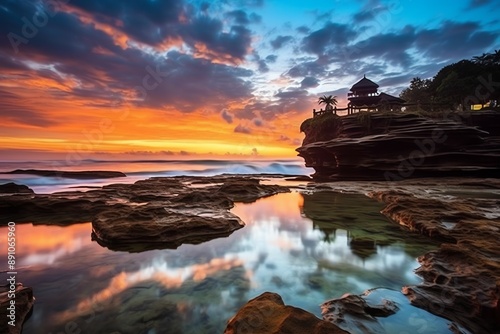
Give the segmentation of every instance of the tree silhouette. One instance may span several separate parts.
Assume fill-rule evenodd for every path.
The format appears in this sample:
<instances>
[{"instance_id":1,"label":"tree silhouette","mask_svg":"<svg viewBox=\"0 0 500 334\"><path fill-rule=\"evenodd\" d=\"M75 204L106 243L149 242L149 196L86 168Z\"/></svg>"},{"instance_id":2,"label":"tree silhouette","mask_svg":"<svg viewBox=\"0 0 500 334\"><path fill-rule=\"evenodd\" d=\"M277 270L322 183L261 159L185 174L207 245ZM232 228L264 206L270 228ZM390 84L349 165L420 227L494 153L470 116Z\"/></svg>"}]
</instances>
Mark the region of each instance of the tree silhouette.
<instances>
[{"instance_id":1,"label":"tree silhouette","mask_svg":"<svg viewBox=\"0 0 500 334\"><path fill-rule=\"evenodd\" d=\"M326 105L325 110L333 110L333 105L337 105L337 96L330 95L328 96L324 95L318 99L318 104L324 104Z\"/></svg>"}]
</instances>

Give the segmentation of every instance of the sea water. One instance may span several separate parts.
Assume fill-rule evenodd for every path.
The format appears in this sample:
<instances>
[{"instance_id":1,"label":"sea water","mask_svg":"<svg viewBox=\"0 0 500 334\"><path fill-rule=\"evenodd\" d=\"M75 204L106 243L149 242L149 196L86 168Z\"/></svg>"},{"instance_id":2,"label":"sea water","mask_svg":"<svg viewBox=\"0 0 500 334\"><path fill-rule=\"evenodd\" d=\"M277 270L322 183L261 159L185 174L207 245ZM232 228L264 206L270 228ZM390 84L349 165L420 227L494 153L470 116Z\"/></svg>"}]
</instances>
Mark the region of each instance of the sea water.
<instances>
[{"instance_id":1,"label":"sea water","mask_svg":"<svg viewBox=\"0 0 500 334\"><path fill-rule=\"evenodd\" d=\"M400 292L402 286L422 282L413 272L418 266L416 258L428 251L437 248L437 244L423 237L409 233L380 214L381 204L360 194L346 194L330 192L294 192L261 199L249 204L237 203L232 211L246 223L245 227L224 238L219 238L196 245L185 244L176 249L160 249L134 253L114 251L102 247L91 240L91 222L64 227L26 224L17 224L17 280L33 288L36 300L32 315L25 323L23 334L65 333L69 330L73 333L222 333L228 320L249 300L266 291L279 293L286 304L302 308L321 317L320 303L347 293L359 294L368 289L382 288L379 293L393 299L401 309L395 315L379 320L388 333L449 333L448 321L411 306ZM219 162L221 161L181 161L89 162L78 170L120 170L127 174L127 178L104 180L74 180L3 174L0 182L13 181L29 185L38 192L52 192L77 187L94 186L117 182L130 182L152 176L187 175L214 175L222 173L252 173L308 174L300 163L292 161ZM6 170L25 167L11 163ZM5 227L0 227L0 235L6 235ZM28 167L44 169L41 165Z\"/></svg>"}]
</instances>

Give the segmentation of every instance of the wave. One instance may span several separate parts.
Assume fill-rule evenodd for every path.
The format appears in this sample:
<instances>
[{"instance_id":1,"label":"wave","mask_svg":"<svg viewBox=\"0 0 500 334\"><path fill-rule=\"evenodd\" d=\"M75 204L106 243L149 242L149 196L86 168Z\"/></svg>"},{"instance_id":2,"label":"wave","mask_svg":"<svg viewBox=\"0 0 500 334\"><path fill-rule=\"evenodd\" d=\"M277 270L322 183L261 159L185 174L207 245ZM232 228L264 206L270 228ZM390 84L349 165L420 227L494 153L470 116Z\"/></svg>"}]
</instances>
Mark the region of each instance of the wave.
<instances>
[{"instance_id":1,"label":"wave","mask_svg":"<svg viewBox=\"0 0 500 334\"><path fill-rule=\"evenodd\" d=\"M211 176L223 174L241 174L245 175L252 174L272 174L295 175L305 175L310 173L310 170L299 163L276 163L278 162L266 163L259 162L255 163L229 162L214 161L213 165L209 167L207 163L201 164L207 166L207 168L199 169L186 169L178 170L174 169L150 171L142 171L127 173L127 175L142 176Z\"/></svg>"},{"instance_id":2,"label":"wave","mask_svg":"<svg viewBox=\"0 0 500 334\"><path fill-rule=\"evenodd\" d=\"M239 174L243 175L254 174L306 175L311 174L311 170L305 167L303 163L297 160L256 160L252 161L244 160L123 160L119 161L103 160L91 160L87 159L75 170L112 170L124 172L127 176L123 178L77 180L58 177L41 177L30 175L18 175L4 174L0 171L0 183L13 182L26 185L38 193L48 193L66 190L75 187L100 186L112 183L131 183L141 179L152 177L185 176L212 176L224 174ZM4 164L0 163L0 170L9 170L20 168L26 168L27 164L20 162ZM55 166L62 166L58 160L39 162L39 166L29 165L31 168L50 165ZM64 168L59 167L62 171Z\"/></svg>"}]
</instances>

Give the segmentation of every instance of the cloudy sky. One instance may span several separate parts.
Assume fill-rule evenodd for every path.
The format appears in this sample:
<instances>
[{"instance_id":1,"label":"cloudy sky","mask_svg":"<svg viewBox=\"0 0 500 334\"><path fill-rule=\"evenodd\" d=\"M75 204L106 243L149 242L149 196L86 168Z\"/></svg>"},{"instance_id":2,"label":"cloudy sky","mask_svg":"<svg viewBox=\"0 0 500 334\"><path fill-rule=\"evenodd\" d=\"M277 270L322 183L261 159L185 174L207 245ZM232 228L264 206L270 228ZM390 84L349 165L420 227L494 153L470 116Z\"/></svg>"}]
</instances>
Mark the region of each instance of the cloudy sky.
<instances>
[{"instance_id":1,"label":"cloudy sky","mask_svg":"<svg viewBox=\"0 0 500 334\"><path fill-rule=\"evenodd\" d=\"M397 95L413 77L431 77L445 65L499 48L500 5L498 0L350 0L285 1L271 0L123 0L3 0L0 5L0 159L53 157L55 153L75 156L83 159L111 155L149 156L154 157L258 155L262 157L293 157L303 137L298 126L317 106L317 97L324 94L337 95L341 107L346 105L346 94L350 86L365 75L380 84L382 91Z\"/></svg>"}]
</instances>

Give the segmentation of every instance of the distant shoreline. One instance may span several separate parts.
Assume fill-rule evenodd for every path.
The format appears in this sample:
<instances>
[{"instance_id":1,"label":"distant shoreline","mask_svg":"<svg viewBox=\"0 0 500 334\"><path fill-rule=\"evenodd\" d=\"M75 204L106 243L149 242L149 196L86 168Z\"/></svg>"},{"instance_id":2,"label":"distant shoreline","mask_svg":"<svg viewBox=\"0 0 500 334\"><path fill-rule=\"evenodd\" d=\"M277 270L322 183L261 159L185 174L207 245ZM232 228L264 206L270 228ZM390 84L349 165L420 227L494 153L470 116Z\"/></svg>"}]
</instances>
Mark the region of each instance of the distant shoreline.
<instances>
[{"instance_id":1,"label":"distant shoreline","mask_svg":"<svg viewBox=\"0 0 500 334\"><path fill-rule=\"evenodd\" d=\"M45 177L58 177L76 179L88 179L107 178L111 178L126 177L127 175L121 172L117 171L65 171L49 170L27 169L17 169L3 174L24 174L35 175Z\"/></svg>"}]
</instances>

